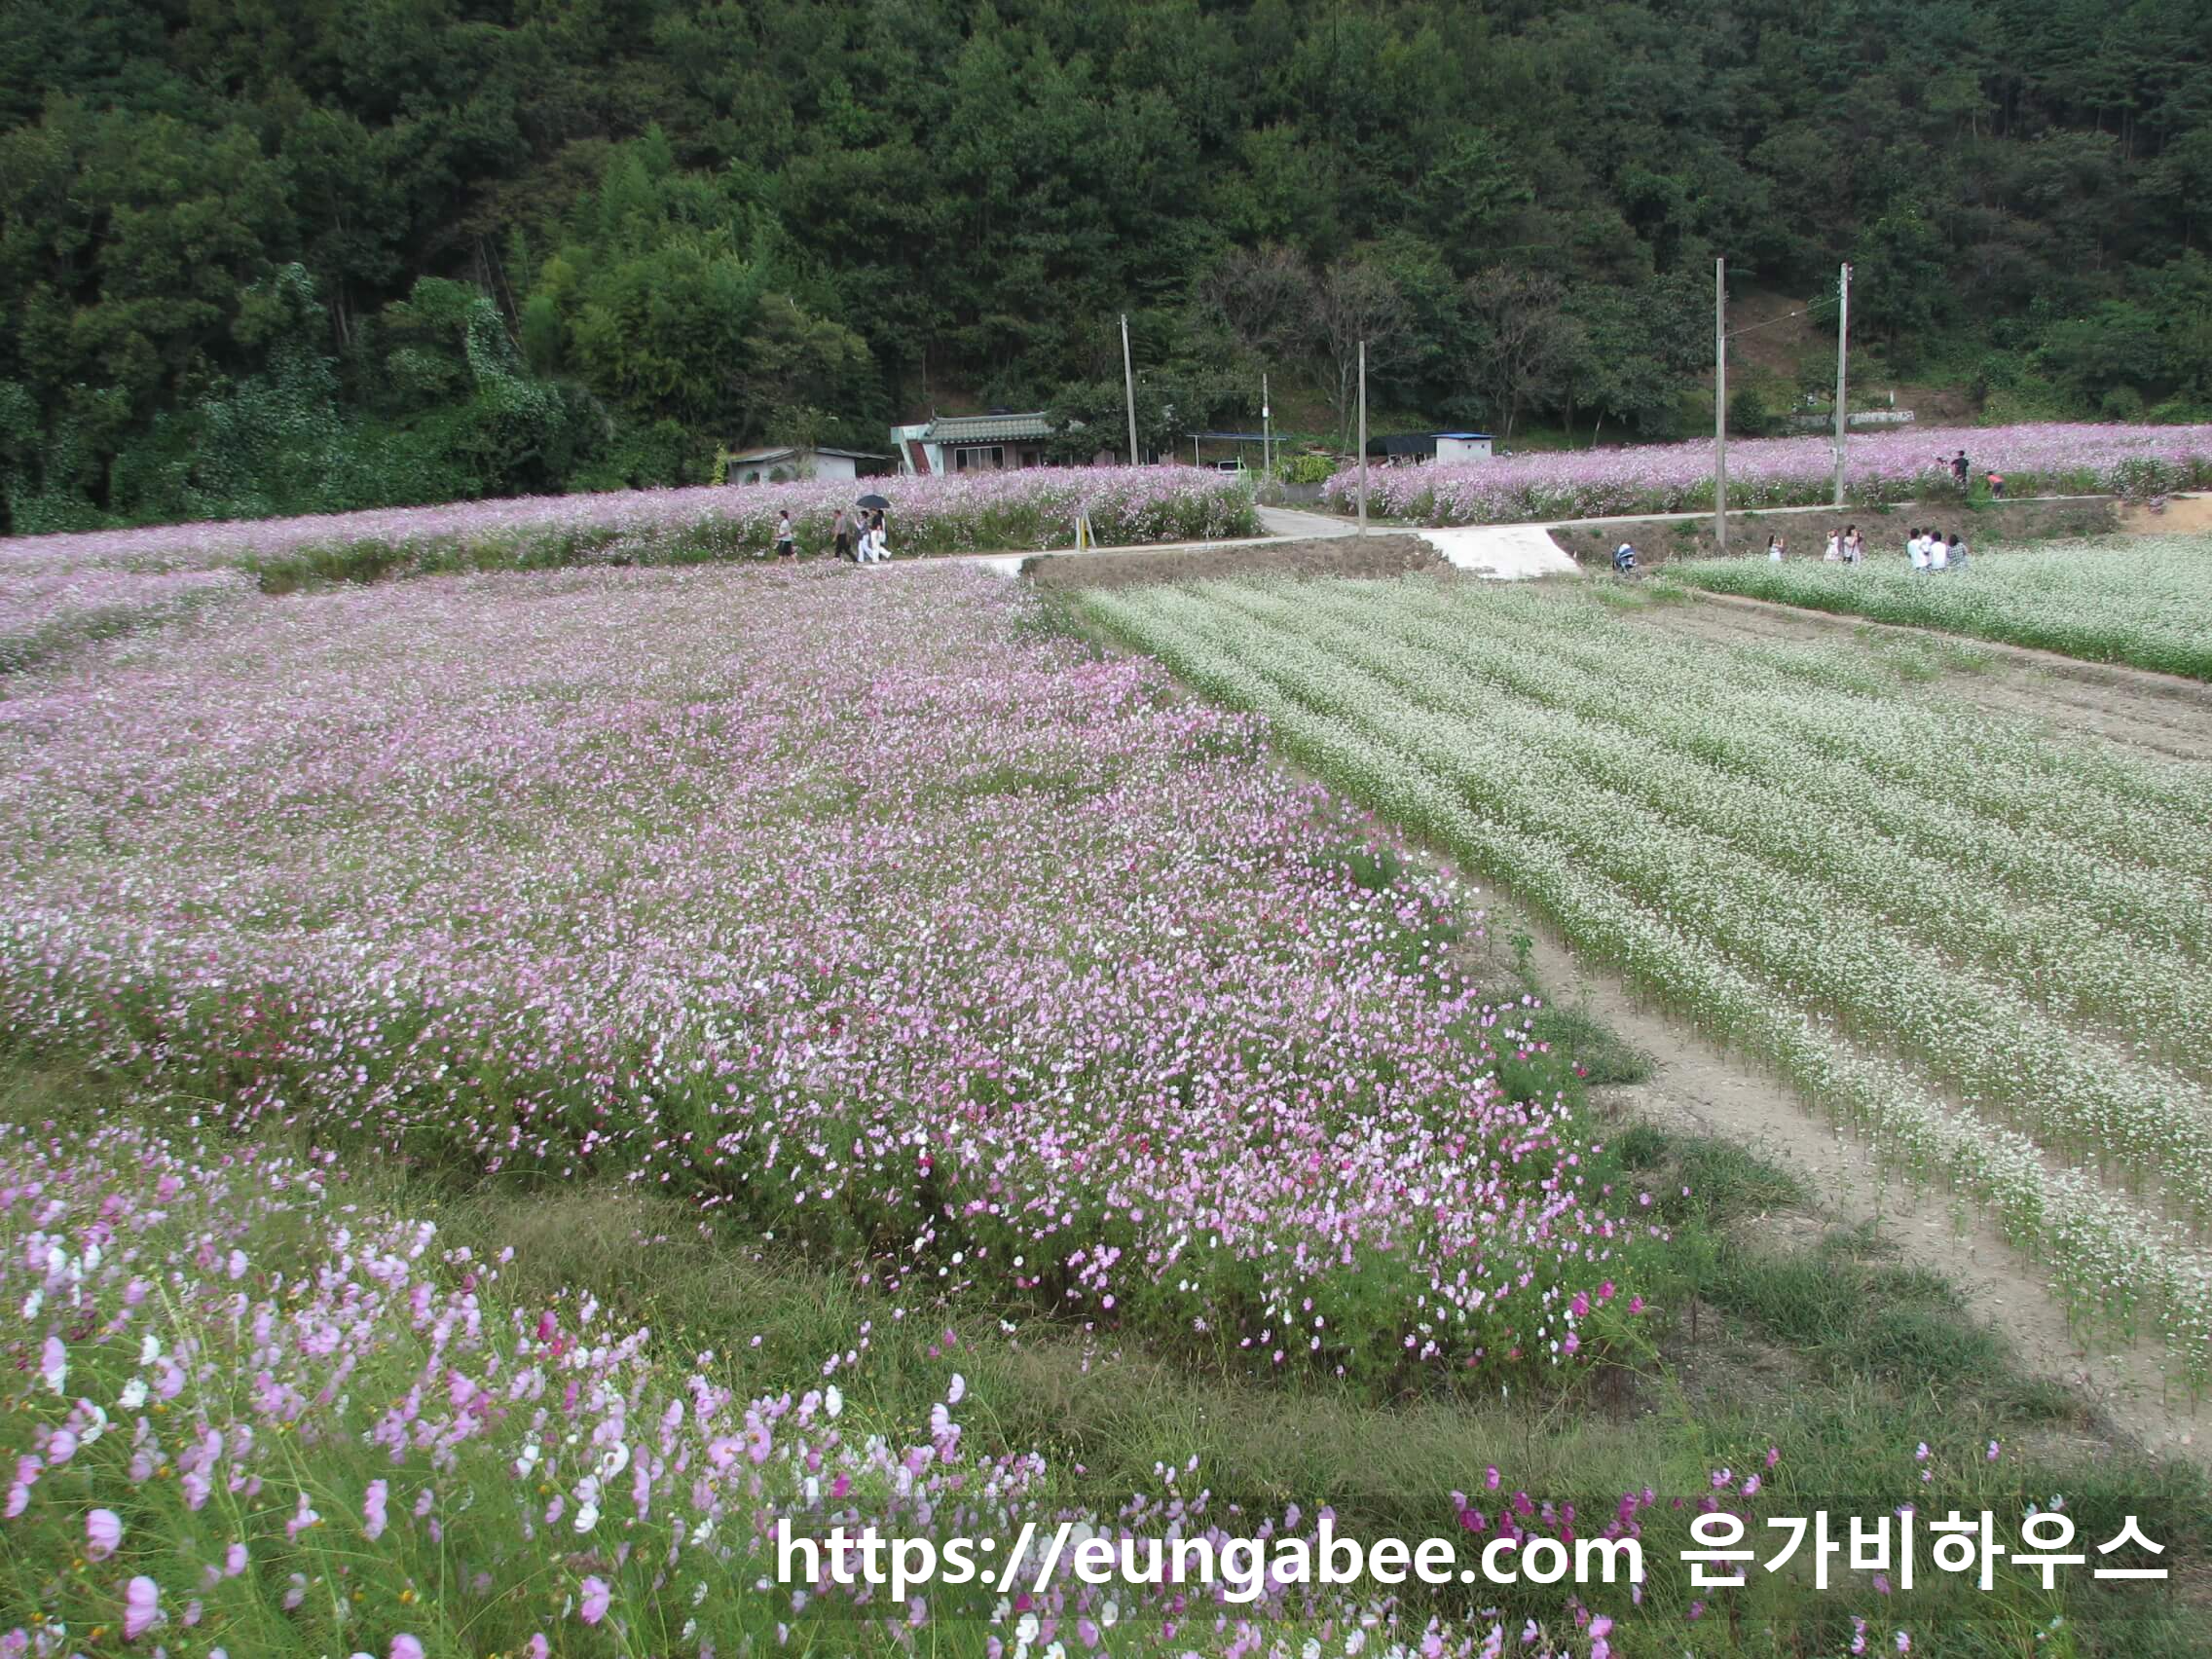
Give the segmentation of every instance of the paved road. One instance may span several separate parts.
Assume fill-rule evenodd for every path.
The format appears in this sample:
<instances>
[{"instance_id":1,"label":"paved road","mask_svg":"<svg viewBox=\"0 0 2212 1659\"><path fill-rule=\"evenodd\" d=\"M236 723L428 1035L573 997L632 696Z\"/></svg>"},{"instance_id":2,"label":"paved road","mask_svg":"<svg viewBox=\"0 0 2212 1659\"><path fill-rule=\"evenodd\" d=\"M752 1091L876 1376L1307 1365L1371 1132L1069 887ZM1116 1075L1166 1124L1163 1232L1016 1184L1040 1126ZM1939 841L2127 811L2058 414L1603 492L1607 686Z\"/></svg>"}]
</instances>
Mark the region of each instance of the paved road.
<instances>
[{"instance_id":1,"label":"paved road","mask_svg":"<svg viewBox=\"0 0 2212 1659\"><path fill-rule=\"evenodd\" d=\"M1262 505L1256 508L1258 517L1271 535L1305 539L1340 537L1356 534L1356 521L1330 514L1317 513L1292 508Z\"/></svg>"}]
</instances>

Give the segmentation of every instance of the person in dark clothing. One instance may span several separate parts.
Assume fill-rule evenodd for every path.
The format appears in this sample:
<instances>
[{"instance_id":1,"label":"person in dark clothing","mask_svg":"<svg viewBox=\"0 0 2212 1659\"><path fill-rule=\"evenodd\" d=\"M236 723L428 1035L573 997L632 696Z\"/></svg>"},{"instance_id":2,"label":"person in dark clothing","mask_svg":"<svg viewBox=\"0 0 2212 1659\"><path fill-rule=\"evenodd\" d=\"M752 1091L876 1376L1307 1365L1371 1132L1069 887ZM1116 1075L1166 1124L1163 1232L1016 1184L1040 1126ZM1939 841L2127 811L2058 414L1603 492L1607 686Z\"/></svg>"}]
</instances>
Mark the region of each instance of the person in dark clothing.
<instances>
[{"instance_id":1,"label":"person in dark clothing","mask_svg":"<svg viewBox=\"0 0 2212 1659\"><path fill-rule=\"evenodd\" d=\"M1971 472L1969 461L1966 453L1962 448L1950 463L1950 468L1958 488L1963 492L1968 491Z\"/></svg>"}]
</instances>

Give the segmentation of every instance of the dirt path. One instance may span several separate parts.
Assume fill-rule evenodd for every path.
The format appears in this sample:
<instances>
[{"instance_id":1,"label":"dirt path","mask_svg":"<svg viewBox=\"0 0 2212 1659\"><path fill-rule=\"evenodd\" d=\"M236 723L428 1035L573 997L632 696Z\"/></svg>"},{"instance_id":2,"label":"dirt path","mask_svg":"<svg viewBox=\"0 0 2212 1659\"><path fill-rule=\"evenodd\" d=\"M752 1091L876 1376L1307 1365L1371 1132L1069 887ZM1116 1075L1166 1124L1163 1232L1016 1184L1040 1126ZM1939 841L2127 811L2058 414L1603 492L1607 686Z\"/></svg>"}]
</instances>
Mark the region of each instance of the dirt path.
<instances>
[{"instance_id":1,"label":"dirt path","mask_svg":"<svg viewBox=\"0 0 2212 1659\"><path fill-rule=\"evenodd\" d=\"M2175 759L2212 763L2212 685L2124 666L2090 663L2046 651L1728 595L1702 593L1690 604L1656 608L1644 614L1653 625L1723 643L1829 643L1854 637L1951 644L1990 665L1985 671L1955 668L1931 684L1931 694L1999 712L2047 720L2056 726L2109 740Z\"/></svg>"},{"instance_id":2,"label":"dirt path","mask_svg":"<svg viewBox=\"0 0 2212 1659\"><path fill-rule=\"evenodd\" d=\"M2163 511L2156 511L2144 504L2125 506L2120 514L2120 529L2125 533L2163 535L2212 533L2212 495L2183 495L2169 498Z\"/></svg>"},{"instance_id":3,"label":"dirt path","mask_svg":"<svg viewBox=\"0 0 2212 1659\"><path fill-rule=\"evenodd\" d=\"M1864 1146L1809 1109L1787 1085L1641 1003L1623 979L1579 959L1551 929L1493 889L1484 889L1490 938L1499 941L1520 931L1530 939L1530 967L1556 1006L1581 1009L1653 1059L1650 1081L1597 1091L1598 1104L1668 1129L1714 1136L1739 1144L1797 1175L1819 1198L1819 1219L1847 1226L1871 1222L1906 1260L1939 1271L1954 1283L1973 1314L2008 1337L2027 1371L2077 1389L2122 1434L2151 1451L2212 1468L2212 1419L2168 1383L2158 1351L2145 1345L2127 1347L2072 1330L2047 1281L1964 1200L1937 1190L1916 1195L1904 1181L1885 1174ZM1761 1221L1788 1246L1807 1242L1800 1218L1782 1215Z\"/></svg>"}]
</instances>

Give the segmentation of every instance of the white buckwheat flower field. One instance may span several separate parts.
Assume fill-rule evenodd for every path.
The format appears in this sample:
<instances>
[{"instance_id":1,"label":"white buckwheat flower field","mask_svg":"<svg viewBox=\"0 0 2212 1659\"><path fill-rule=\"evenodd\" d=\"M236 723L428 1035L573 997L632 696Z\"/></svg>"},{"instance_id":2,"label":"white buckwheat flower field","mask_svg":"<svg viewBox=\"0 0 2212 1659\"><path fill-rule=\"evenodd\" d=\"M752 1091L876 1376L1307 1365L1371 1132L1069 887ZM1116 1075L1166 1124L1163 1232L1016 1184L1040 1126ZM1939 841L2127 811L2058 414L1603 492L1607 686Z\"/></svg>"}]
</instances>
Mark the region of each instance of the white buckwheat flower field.
<instances>
[{"instance_id":1,"label":"white buckwheat flower field","mask_svg":"<svg viewBox=\"0 0 2212 1659\"><path fill-rule=\"evenodd\" d=\"M2202 1039L2212 1019L2212 773L2053 740L2033 724L1909 694L1868 673L1850 646L1726 645L1669 637L1587 594L1410 582L1165 587L1091 596L1097 618L1227 703L1265 715L1277 738L1318 774L1522 895L1583 948L1716 1037L1773 1066L1915 1173L1970 1192L2050 1272L2083 1317L2158 1333L2178 1373L2198 1384L2212 1372L2212 1058Z\"/></svg>"}]
</instances>

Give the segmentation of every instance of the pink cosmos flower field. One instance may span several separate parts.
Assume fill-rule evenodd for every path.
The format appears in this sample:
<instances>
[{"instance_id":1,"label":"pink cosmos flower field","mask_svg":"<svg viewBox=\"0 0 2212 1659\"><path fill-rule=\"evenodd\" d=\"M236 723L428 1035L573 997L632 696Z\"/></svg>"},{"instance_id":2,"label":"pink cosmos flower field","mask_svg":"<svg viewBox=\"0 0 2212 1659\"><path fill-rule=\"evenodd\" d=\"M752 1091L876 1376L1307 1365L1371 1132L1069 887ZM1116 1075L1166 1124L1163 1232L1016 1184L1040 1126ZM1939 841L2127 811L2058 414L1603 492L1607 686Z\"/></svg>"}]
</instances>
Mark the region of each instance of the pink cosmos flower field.
<instances>
[{"instance_id":1,"label":"pink cosmos flower field","mask_svg":"<svg viewBox=\"0 0 2212 1659\"><path fill-rule=\"evenodd\" d=\"M980 573L894 568L866 580L841 570L566 572L412 581L254 602L21 676L0 718L0 1018L19 1041L89 1055L197 1100L237 1131L292 1125L322 1142L528 1178L615 1177L680 1194L775 1238L1157 1336L1261 1373L1295 1367L1383 1380L1411 1367L1549 1368L1626 1335L1636 1241L1656 1235L1554 1098L1515 1098L1500 1076L1529 1059L1523 1009L1493 1007L1446 954L1460 914L1454 895L1410 877L1373 892L1350 878L1322 796L1264 764L1260 723L1182 699L1149 660L1098 661L1026 624L1029 600Z\"/></svg>"},{"instance_id":2,"label":"pink cosmos flower field","mask_svg":"<svg viewBox=\"0 0 2212 1659\"><path fill-rule=\"evenodd\" d=\"M0 571L55 562L146 569L198 569L228 565L266 566L290 558L372 545L425 566L544 567L593 557L611 563L674 562L769 551L779 513L790 511L810 552L827 546L831 517L865 492L883 496L894 552L1000 551L1073 545L1075 515L1087 512L1102 544L1252 534L1249 498L1235 479L1210 470L1165 465L1060 467L950 475L673 488L482 500L276 519L187 523L127 530L0 538Z\"/></svg>"},{"instance_id":3,"label":"pink cosmos flower field","mask_svg":"<svg viewBox=\"0 0 2212 1659\"><path fill-rule=\"evenodd\" d=\"M1107 545L1220 538L1260 534L1250 495L1234 479L1188 466L1051 468L948 476L693 488L498 499L273 520L180 524L130 530L0 539L0 674L86 639L163 621L199 603L260 586L280 590L316 577L367 577L436 571L691 563L763 556L772 549L780 513L792 513L802 556L830 552L835 512L865 491L884 496L893 557L1072 546L1079 515L1088 515L1094 540Z\"/></svg>"},{"instance_id":4,"label":"pink cosmos flower field","mask_svg":"<svg viewBox=\"0 0 2212 1659\"><path fill-rule=\"evenodd\" d=\"M1914 427L1850 436L1845 482L1850 500L1864 504L1957 497L1947 465L1964 449L1976 485L1992 469L2004 475L2009 496L2093 494L2144 496L2212 484L2212 425L2033 424L1988 427ZM1458 465L1369 466L1369 509L1383 515L1445 525L1533 521L1712 510L1715 468L1713 443L1697 442L1515 456ZM1732 508L1818 505L1832 499L1834 453L1829 437L1810 436L1732 441L1728 447L1729 501ZM1357 470L1347 467L1328 480L1323 499L1346 512L1356 504Z\"/></svg>"},{"instance_id":5,"label":"pink cosmos flower field","mask_svg":"<svg viewBox=\"0 0 2212 1659\"><path fill-rule=\"evenodd\" d=\"M999 1654L1057 1636L1063 1652L1222 1653L1312 1659L1316 1630L1346 1659L1376 1639L1445 1659L1498 1654L1504 1633L1494 1618L1417 1614L1360 1591L1262 1586L1250 1601L1168 1585L1086 1585L1064 1570L1005 1599L991 1586L930 1586L899 1600L829 1573L772 1592L775 1527L1014 1540L1026 1518L1115 1538L1310 1536L1313 1517L1217 1503L1195 1469L1162 1468L1156 1488L1103 1511L1066 1505L1044 1455L977 1450L963 1421L977 1406L950 1364L925 1422L863 1421L876 1364L865 1326L804 1389L761 1388L749 1347L668 1364L645 1329L621 1326L587 1295L510 1292L516 1252L443 1241L433 1224L350 1200L338 1161L246 1149L201 1155L136 1128L46 1139L10 1127L0 1137L0 1287L23 1362L0 1371L8 1457L0 1472L0 1655L367 1653L374 1659L771 1651L865 1638L868 1649ZM1572 1513L1502 1489L1493 1468L1482 1524L1518 1536L1572 1536ZM1545 1659L1604 1654L1610 1620L1584 1621L1591 1633L1572 1645L1527 1630L1515 1650ZM1608 1537L1640 1535L1653 1493L1626 1493L1602 1523Z\"/></svg>"}]
</instances>

